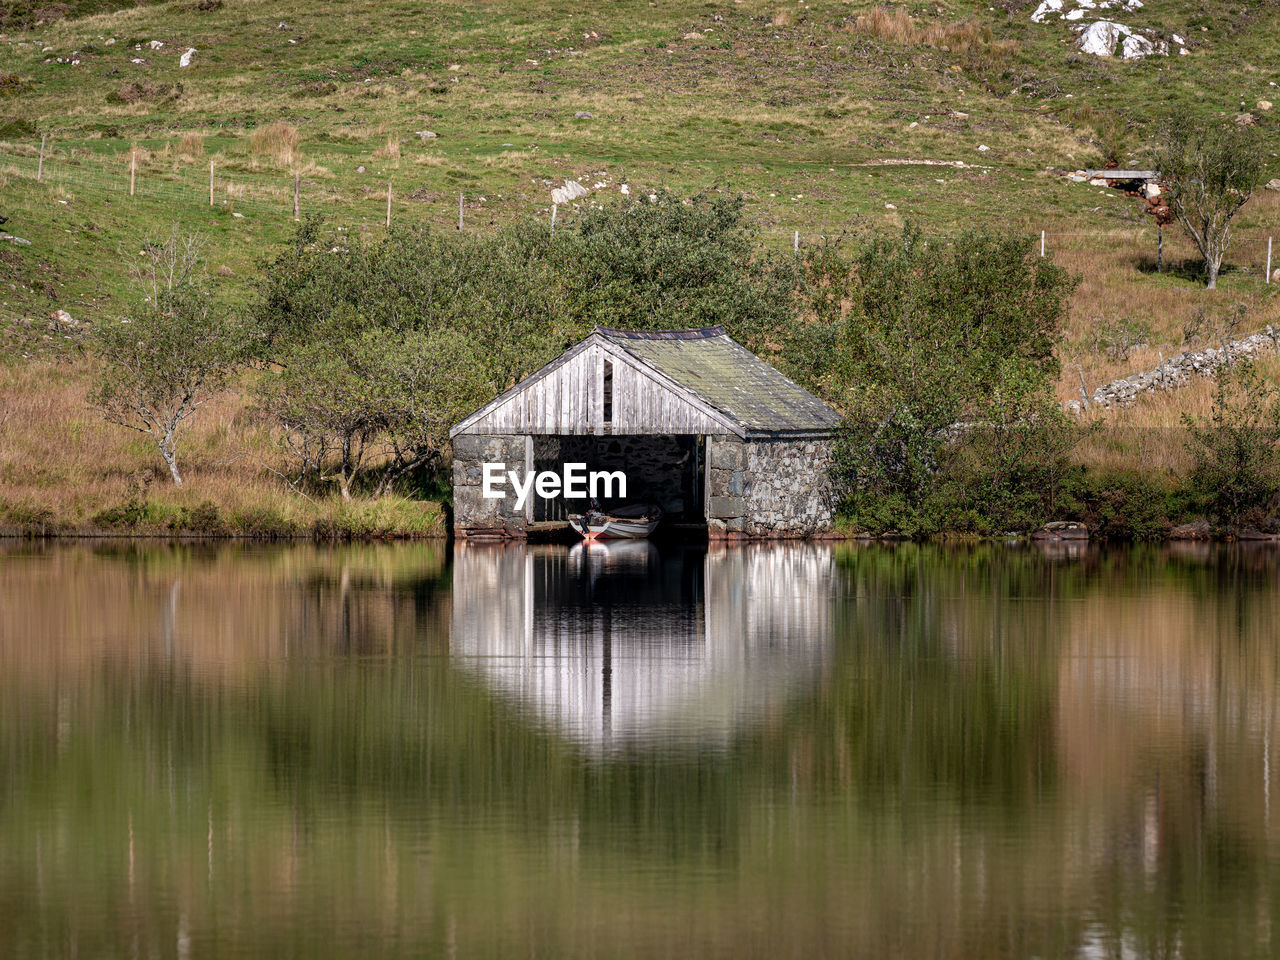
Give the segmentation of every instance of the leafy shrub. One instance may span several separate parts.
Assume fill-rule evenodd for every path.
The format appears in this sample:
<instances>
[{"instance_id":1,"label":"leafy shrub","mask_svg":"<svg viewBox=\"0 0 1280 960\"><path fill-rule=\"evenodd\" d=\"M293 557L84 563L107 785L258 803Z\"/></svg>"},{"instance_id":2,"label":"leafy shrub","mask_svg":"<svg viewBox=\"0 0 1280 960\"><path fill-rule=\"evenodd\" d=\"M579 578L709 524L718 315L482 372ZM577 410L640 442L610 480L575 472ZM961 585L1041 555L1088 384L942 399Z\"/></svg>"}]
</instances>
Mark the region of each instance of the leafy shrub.
<instances>
[{"instance_id":1,"label":"leafy shrub","mask_svg":"<svg viewBox=\"0 0 1280 960\"><path fill-rule=\"evenodd\" d=\"M17 529L28 534L42 534L55 532L58 526L54 512L50 509L27 502L0 502L0 525Z\"/></svg>"},{"instance_id":2,"label":"leafy shrub","mask_svg":"<svg viewBox=\"0 0 1280 960\"><path fill-rule=\"evenodd\" d=\"M1063 483L1063 499L1066 515L1087 524L1094 539L1113 540L1151 540L1163 538L1173 526L1198 517L1196 498L1186 484L1177 478L1156 476L1140 470L1092 471L1077 468L1066 474Z\"/></svg>"},{"instance_id":3,"label":"leafy shrub","mask_svg":"<svg viewBox=\"0 0 1280 960\"><path fill-rule=\"evenodd\" d=\"M1149 345L1153 334L1150 323L1136 318L1125 317L1115 320L1099 322L1092 330L1092 349L1096 352L1104 352L1114 362L1122 362L1128 359L1130 351L1136 347Z\"/></svg>"},{"instance_id":4,"label":"leafy shrub","mask_svg":"<svg viewBox=\"0 0 1280 960\"><path fill-rule=\"evenodd\" d=\"M216 535L224 533L225 529L217 505L207 499L193 508L179 507L168 517L167 526L171 531Z\"/></svg>"},{"instance_id":5,"label":"leafy shrub","mask_svg":"<svg viewBox=\"0 0 1280 960\"><path fill-rule=\"evenodd\" d=\"M1246 526L1266 526L1272 522L1270 515L1280 489L1280 390L1258 372L1252 361L1242 361L1220 369L1209 420L1191 418L1185 414L1183 420L1190 434L1188 444L1195 461L1189 481L1215 523L1231 531Z\"/></svg>"},{"instance_id":6,"label":"leafy shrub","mask_svg":"<svg viewBox=\"0 0 1280 960\"><path fill-rule=\"evenodd\" d=\"M21 139L34 137L37 132L34 121L24 118L2 118L0 122L0 139Z\"/></svg>"},{"instance_id":7,"label":"leafy shrub","mask_svg":"<svg viewBox=\"0 0 1280 960\"><path fill-rule=\"evenodd\" d=\"M91 517L91 522L97 526L114 529L134 529L147 523L151 517L151 507L147 500L137 498L132 498L122 504L104 509Z\"/></svg>"},{"instance_id":8,"label":"leafy shrub","mask_svg":"<svg viewBox=\"0 0 1280 960\"><path fill-rule=\"evenodd\" d=\"M893 525L902 532L925 533L951 525L948 518L986 513L991 524L1026 523L1030 514L1050 507L1034 504L1043 485L1032 474L1059 471L1069 435L1049 392L1057 364L1054 353L1072 282L1064 271L1039 257L1031 237L966 234L952 244L930 241L909 224L901 238L871 240L847 256L831 246L818 248L801 263L803 290L813 318L787 330L782 354L794 371L845 409L846 417L836 441L836 474L849 494L848 513L884 521L884 504L903 505ZM1014 504L1016 490L1025 483L1028 502Z\"/></svg>"},{"instance_id":9,"label":"leafy shrub","mask_svg":"<svg viewBox=\"0 0 1280 960\"><path fill-rule=\"evenodd\" d=\"M297 524L266 507L260 506L250 506L236 511L227 519L226 527L229 531L243 536L267 539L281 539L293 537L299 532Z\"/></svg>"}]
</instances>

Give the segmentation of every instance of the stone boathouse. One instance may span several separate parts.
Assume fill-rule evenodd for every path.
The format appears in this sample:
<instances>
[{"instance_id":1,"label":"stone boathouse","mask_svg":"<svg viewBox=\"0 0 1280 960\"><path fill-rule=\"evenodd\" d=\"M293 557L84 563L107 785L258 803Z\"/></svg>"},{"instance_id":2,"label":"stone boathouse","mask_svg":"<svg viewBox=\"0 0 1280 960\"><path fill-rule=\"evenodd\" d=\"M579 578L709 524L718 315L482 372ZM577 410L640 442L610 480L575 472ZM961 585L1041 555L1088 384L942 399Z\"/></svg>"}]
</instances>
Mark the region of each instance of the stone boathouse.
<instances>
[{"instance_id":1,"label":"stone boathouse","mask_svg":"<svg viewBox=\"0 0 1280 960\"><path fill-rule=\"evenodd\" d=\"M710 538L796 538L829 532L834 507L828 475L831 435L840 417L833 409L737 343L718 326L691 330L627 331L598 327L584 340L453 427L454 452L454 530L457 537L524 537L534 530L554 528L587 506L586 502L530 495L519 510L514 496L484 498L485 464L501 464L501 471L560 471L564 463L585 463L588 471L624 471L627 479L627 502L658 502L667 520L692 531L704 526Z\"/></svg>"}]
</instances>

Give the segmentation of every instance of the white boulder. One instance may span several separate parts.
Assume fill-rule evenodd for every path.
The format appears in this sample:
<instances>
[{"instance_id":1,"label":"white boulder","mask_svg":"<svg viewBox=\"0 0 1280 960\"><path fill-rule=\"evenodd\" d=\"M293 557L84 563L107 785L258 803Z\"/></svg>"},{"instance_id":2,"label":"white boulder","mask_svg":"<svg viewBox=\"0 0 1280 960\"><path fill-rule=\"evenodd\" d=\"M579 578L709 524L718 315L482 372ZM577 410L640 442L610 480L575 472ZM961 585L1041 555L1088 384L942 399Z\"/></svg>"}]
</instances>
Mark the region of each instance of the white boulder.
<instances>
[{"instance_id":1,"label":"white boulder","mask_svg":"<svg viewBox=\"0 0 1280 960\"><path fill-rule=\"evenodd\" d=\"M1044 22L1047 15L1051 13L1060 13L1063 8L1063 0L1044 0L1031 15L1031 22L1040 23Z\"/></svg>"},{"instance_id":2,"label":"white boulder","mask_svg":"<svg viewBox=\"0 0 1280 960\"><path fill-rule=\"evenodd\" d=\"M186 68L190 66L192 61L192 58L197 51L195 48L190 48L180 57L179 66L181 68Z\"/></svg>"},{"instance_id":3,"label":"white boulder","mask_svg":"<svg viewBox=\"0 0 1280 960\"><path fill-rule=\"evenodd\" d=\"M1122 59L1139 59L1154 55L1167 56L1168 50L1167 44L1161 41L1153 41L1145 37L1136 34L1132 34L1124 38L1122 45Z\"/></svg>"},{"instance_id":4,"label":"white boulder","mask_svg":"<svg viewBox=\"0 0 1280 960\"><path fill-rule=\"evenodd\" d=\"M1115 22L1103 20L1090 24L1081 34L1079 48L1084 53L1102 57L1112 57L1122 39L1130 36L1132 32L1128 27Z\"/></svg>"},{"instance_id":5,"label":"white boulder","mask_svg":"<svg viewBox=\"0 0 1280 960\"><path fill-rule=\"evenodd\" d=\"M551 193L553 204L560 204L569 203L588 194L588 190L575 180L566 180L563 187L553 189Z\"/></svg>"}]
</instances>

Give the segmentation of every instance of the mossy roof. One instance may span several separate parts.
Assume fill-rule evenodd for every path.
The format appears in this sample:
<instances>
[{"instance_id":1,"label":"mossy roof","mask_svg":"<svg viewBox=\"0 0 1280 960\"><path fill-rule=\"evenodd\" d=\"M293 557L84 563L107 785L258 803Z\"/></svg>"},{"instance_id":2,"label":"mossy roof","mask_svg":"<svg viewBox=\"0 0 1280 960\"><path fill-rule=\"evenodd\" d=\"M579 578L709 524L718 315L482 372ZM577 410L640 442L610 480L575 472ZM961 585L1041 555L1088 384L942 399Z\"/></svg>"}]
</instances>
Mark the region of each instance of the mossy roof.
<instances>
[{"instance_id":1,"label":"mossy roof","mask_svg":"<svg viewBox=\"0 0 1280 960\"><path fill-rule=\"evenodd\" d=\"M729 337L720 326L689 330L633 331L596 327L597 334L644 365L653 368L713 408L741 424L750 433L829 432L839 423L840 414L815 396Z\"/></svg>"}]
</instances>

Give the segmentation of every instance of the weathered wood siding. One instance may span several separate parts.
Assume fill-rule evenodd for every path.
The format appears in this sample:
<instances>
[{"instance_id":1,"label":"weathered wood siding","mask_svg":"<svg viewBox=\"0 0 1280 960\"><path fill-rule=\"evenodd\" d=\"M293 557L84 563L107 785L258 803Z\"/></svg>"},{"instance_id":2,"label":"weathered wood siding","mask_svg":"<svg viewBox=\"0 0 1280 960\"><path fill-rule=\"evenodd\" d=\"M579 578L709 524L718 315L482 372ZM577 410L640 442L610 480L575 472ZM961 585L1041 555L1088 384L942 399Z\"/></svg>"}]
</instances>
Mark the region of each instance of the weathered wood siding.
<instances>
[{"instance_id":1,"label":"weathered wood siding","mask_svg":"<svg viewBox=\"0 0 1280 960\"><path fill-rule=\"evenodd\" d=\"M536 381L528 384L465 429L466 434L506 434L601 435L610 434L700 434L733 432L733 425L683 397L627 356L608 351L596 342ZM604 423L604 360L613 362L612 424Z\"/></svg>"}]
</instances>

